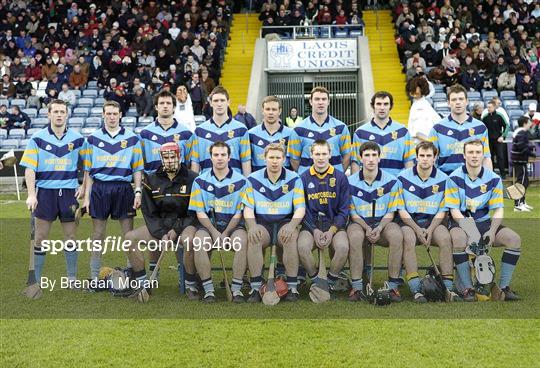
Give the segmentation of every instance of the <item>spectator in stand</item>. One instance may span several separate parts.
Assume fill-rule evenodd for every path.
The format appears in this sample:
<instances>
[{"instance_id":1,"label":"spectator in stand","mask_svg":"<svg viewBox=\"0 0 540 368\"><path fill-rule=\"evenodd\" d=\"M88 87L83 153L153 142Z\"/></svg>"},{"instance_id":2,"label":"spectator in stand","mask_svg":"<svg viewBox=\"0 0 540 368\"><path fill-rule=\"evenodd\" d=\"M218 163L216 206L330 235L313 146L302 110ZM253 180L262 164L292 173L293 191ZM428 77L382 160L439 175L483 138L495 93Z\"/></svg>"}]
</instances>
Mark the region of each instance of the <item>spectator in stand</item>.
<instances>
[{"instance_id":1,"label":"spectator in stand","mask_svg":"<svg viewBox=\"0 0 540 368\"><path fill-rule=\"evenodd\" d=\"M41 99L38 95L37 97L37 90L33 88L32 87L30 96L27 99L27 103L26 107L29 108L36 108L38 111L41 107Z\"/></svg>"},{"instance_id":2,"label":"spectator in stand","mask_svg":"<svg viewBox=\"0 0 540 368\"><path fill-rule=\"evenodd\" d=\"M13 106L9 115L9 122L7 128L8 132L12 129L18 128L19 129L25 129L26 132L30 126L31 120L29 116L26 113L22 112L19 106Z\"/></svg>"},{"instance_id":3,"label":"spectator in stand","mask_svg":"<svg viewBox=\"0 0 540 368\"><path fill-rule=\"evenodd\" d=\"M516 91L517 98L521 101L529 99L537 100L538 96L536 90L536 85L529 74L525 74L521 80L517 82Z\"/></svg>"},{"instance_id":4,"label":"spectator in stand","mask_svg":"<svg viewBox=\"0 0 540 368\"><path fill-rule=\"evenodd\" d=\"M136 106L137 112L138 117L146 117L152 114L153 107L153 103L152 96L148 93L141 87L135 87L134 92L131 98L131 102Z\"/></svg>"},{"instance_id":5,"label":"spectator in stand","mask_svg":"<svg viewBox=\"0 0 540 368\"><path fill-rule=\"evenodd\" d=\"M471 113L471 115L473 118L481 121L482 119L482 114L484 109L484 105L483 102L479 101L474 103Z\"/></svg>"},{"instance_id":6,"label":"spectator in stand","mask_svg":"<svg viewBox=\"0 0 540 368\"><path fill-rule=\"evenodd\" d=\"M194 114L197 115L203 114L202 113L203 104L207 97L207 93L200 81L198 73L194 72L191 79L188 83L187 88L189 92L191 98Z\"/></svg>"},{"instance_id":7,"label":"spectator in stand","mask_svg":"<svg viewBox=\"0 0 540 368\"><path fill-rule=\"evenodd\" d=\"M45 65L43 65L41 69L42 75L42 79L44 79L48 80L52 79L52 76L57 74L57 67L53 62L51 56L47 56Z\"/></svg>"},{"instance_id":8,"label":"spectator in stand","mask_svg":"<svg viewBox=\"0 0 540 368\"><path fill-rule=\"evenodd\" d=\"M69 83L72 89L79 90L84 89L87 83L88 79L86 74L82 72L81 68L79 64L76 64L69 78Z\"/></svg>"},{"instance_id":9,"label":"spectator in stand","mask_svg":"<svg viewBox=\"0 0 540 368\"><path fill-rule=\"evenodd\" d=\"M0 105L0 129L8 129L10 119L9 117L10 115L5 104L1 104L3 105Z\"/></svg>"},{"instance_id":10,"label":"spectator in stand","mask_svg":"<svg viewBox=\"0 0 540 368\"><path fill-rule=\"evenodd\" d=\"M12 79L14 82L18 82L20 77L24 75L25 73L25 67L21 62L21 58L19 57L15 57L10 67L10 75Z\"/></svg>"},{"instance_id":11,"label":"spectator in stand","mask_svg":"<svg viewBox=\"0 0 540 368\"><path fill-rule=\"evenodd\" d=\"M19 98L26 99L29 95L30 97L30 92L32 88L32 84L26 80L26 76L24 74L20 76L19 81L16 86L16 97Z\"/></svg>"},{"instance_id":12,"label":"spectator in stand","mask_svg":"<svg viewBox=\"0 0 540 368\"><path fill-rule=\"evenodd\" d=\"M292 129L293 128L302 121L304 120L303 117L298 115L298 111L297 107L291 107L291 108L288 115L285 120L288 127Z\"/></svg>"},{"instance_id":13,"label":"spectator in stand","mask_svg":"<svg viewBox=\"0 0 540 368\"><path fill-rule=\"evenodd\" d=\"M2 78L2 83L0 93L0 97L6 99L12 98L14 97L16 92L16 88L15 84L11 81L9 74L4 74Z\"/></svg>"},{"instance_id":14,"label":"spectator in stand","mask_svg":"<svg viewBox=\"0 0 540 368\"><path fill-rule=\"evenodd\" d=\"M58 81L58 77L55 73L47 83L46 88L46 92L49 93L48 91L54 90L55 91L54 96L57 97L59 92L60 92L62 84Z\"/></svg>"},{"instance_id":15,"label":"spectator in stand","mask_svg":"<svg viewBox=\"0 0 540 368\"><path fill-rule=\"evenodd\" d=\"M58 95L58 99L65 101L68 105L68 107L72 107L76 105L77 98L75 94L72 90L69 89L69 85L67 83L63 83L62 85L62 89L59 93Z\"/></svg>"},{"instance_id":16,"label":"spectator in stand","mask_svg":"<svg viewBox=\"0 0 540 368\"><path fill-rule=\"evenodd\" d=\"M427 44L424 49L421 53L421 57L425 60L426 66L426 71L429 67L430 69L438 65L438 55L437 51L433 48L431 44Z\"/></svg>"},{"instance_id":17,"label":"spectator in stand","mask_svg":"<svg viewBox=\"0 0 540 368\"><path fill-rule=\"evenodd\" d=\"M497 81L497 90L500 92L508 90L510 91L514 91L516 86L516 69L512 64L508 69L508 71L500 74Z\"/></svg>"},{"instance_id":18,"label":"spectator in stand","mask_svg":"<svg viewBox=\"0 0 540 368\"><path fill-rule=\"evenodd\" d=\"M529 143L529 136L528 132L532 125L532 121L526 116L523 116L518 119L518 127L513 134L513 139L511 157L514 172L517 183L521 183L527 190L529 184L528 172L527 167L530 157L536 157L532 147ZM534 208L526 204L525 195L519 200L515 200L515 204L514 211L519 212L529 212Z\"/></svg>"},{"instance_id":19,"label":"spectator in stand","mask_svg":"<svg viewBox=\"0 0 540 368\"><path fill-rule=\"evenodd\" d=\"M246 111L246 107L242 104L238 105L238 109L237 113L234 117L234 119L244 124L248 129L248 130L256 126L258 124L257 123L254 117L250 113Z\"/></svg>"},{"instance_id":20,"label":"spectator in stand","mask_svg":"<svg viewBox=\"0 0 540 368\"><path fill-rule=\"evenodd\" d=\"M211 78L209 76L208 68L204 67L201 70L201 80L207 93L207 94L213 90L216 86L215 81Z\"/></svg>"},{"instance_id":21,"label":"spectator in stand","mask_svg":"<svg viewBox=\"0 0 540 368\"><path fill-rule=\"evenodd\" d=\"M63 65L65 64L58 64L57 67L57 74L59 82L63 84L64 83L69 83L70 71Z\"/></svg>"},{"instance_id":22,"label":"spectator in stand","mask_svg":"<svg viewBox=\"0 0 540 368\"><path fill-rule=\"evenodd\" d=\"M488 112L482 119L488 130L489 147L492 155L492 159L494 162L494 168L496 164L498 166L500 178L505 179L506 175L506 168L504 158L505 143L503 143L504 139L504 133L506 129L506 125L503 119L496 111L496 104L491 100L487 105Z\"/></svg>"},{"instance_id":23,"label":"spectator in stand","mask_svg":"<svg viewBox=\"0 0 540 368\"><path fill-rule=\"evenodd\" d=\"M531 103L528 107L528 111L523 115L527 117L532 121L532 125L529 130L529 134L532 139L540 139L540 112L537 112L537 103Z\"/></svg>"},{"instance_id":24,"label":"spectator in stand","mask_svg":"<svg viewBox=\"0 0 540 368\"><path fill-rule=\"evenodd\" d=\"M461 84L469 91L479 91L483 86L483 79L478 73L475 66L472 65L467 67L461 77Z\"/></svg>"},{"instance_id":25,"label":"spectator in stand","mask_svg":"<svg viewBox=\"0 0 540 368\"><path fill-rule=\"evenodd\" d=\"M28 66L26 67L25 74L26 77L29 82L38 81L42 79L41 65L37 63L35 58L31 58Z\"/></svg>"}]
</instances>

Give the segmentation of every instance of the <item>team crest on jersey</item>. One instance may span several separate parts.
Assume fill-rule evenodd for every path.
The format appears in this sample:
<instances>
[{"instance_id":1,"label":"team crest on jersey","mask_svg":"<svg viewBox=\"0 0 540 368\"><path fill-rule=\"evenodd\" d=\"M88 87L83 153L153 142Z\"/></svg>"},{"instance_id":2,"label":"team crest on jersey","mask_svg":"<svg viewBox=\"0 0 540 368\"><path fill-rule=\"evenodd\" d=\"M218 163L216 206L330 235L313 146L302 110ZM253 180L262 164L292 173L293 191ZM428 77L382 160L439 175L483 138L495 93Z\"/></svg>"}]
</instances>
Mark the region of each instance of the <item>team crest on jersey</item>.
<instances>
[{"instance_id":1,"label":"team crest on jersey","mask_svg":"<svg viewBox=\"0 0 540 368\"><path fill-rule=\"evenodd\" d=\"M309 183L308 186L309 189L314 189L315 187L314 183Z\"/></svg>"},{"instance_id":2,"label":"team crest on jersey","mask_svg":"<svg viewBox=\"0 0 540 368\"><path fill-rule=\"evenodd\" d=\"M391 131L391 136L393 140L396 140L398 137L398 133L397 131L393 131L392 133Z\"/></svg>"},{"instance_id":3,"label":"team crest on jersey","mask_svg":"<svg viewBox=\"0 0 540 368\"><path fill-rule=\"evenodd\" d=\"M336 183L336 178L330 178L329 181L329 186L331 187L335 187Z\"/></svg>"},{"instance_id":4,"label":"team crest on jersey","mask_svg":"<svg viewBox=\"0 0 540 368\"><path fill-rule=\"evenodd\" d=\"M369 140L375 140L375 136L374 135L370 135L369 138Z\"/></svg>"},{"instance_id":5,"label":"team crest on jersey","mask_svg":"<svg viewBox=\"0 0 540 368\"><path fill-rule=\"evenodd\" d=\"M68 149L68 151L73 151L74 147L74 144L72 143L68 143L67 147Z\"/></svg>"},{"instance_id":6,"label":"team crest on jersey","mask_svg":"<svg viewBox=\"0 0 540 368\"><path fill-rule=\"evenodd\" d=\"M330 136L332 136L332 137L336 135L336 129L334 128L330 128L329 131Z\"/></svg>"},{"instance_id":7,"label":"team crest on jersey","mask_svg":"<svg viewBox=\"0 0 540 368\"><path fill-rule=\"evenodd\" d=\"M357 195L358 197L362 197L363 195L364 194L360 191L358 191Z\"/></svg>"},{"instance_id":8,"label":"team crest on jersey","mask_svg":"<svg viewBox=\"0 0 540 368\"><path fill-rule=\"evenodd\" d=\"M185 194L187 191L187 187L186 185L182 185L180 188L180 192L181 194Z\"/></svg>"},{"instance_id":9,"label":"team crest on jersey","mask_svg":"<svg viewBox=\"0 0 540 368\"><path fill-rule=\"evenodd\" d=\"M178 134L174 134L173 137L174 142L177 142L175 143L179 142L180 138L180 135Z\"/></svg>"},{"instance_id":10,"label":"team crest on jersey","mask_svg":"<svg viewBox=\"0 0 540 368\"><path fill-rule=\"evenodd\" d=\"M409 192L414 192L415 190L414 184L413 186L412 184L409 188Z\"/></svg>"},{"instance_id":11,"label":"team crest on jersey","mask_svg":"<svg viewBox=\"0 0 540 368\"><path fill-rule=\"evenodd\" d=\"M469 136L472 136L470 137L474 136L475 132L475 129L473 128L469 128Z\"/></svg>"},{"instance_id":12,"label":"team crest on jersey","mask_svg":"<svg viewBox=\"0 0 540 368\"><path fill-rule=\"evenodd\" d=\"M210 185L207 187L207 191L213 191L213 189L214 189L212 185Z\"/></svg>"},{"instance_id":13,"label":"team crest on jersey","mask_svg":"<svg viewBox=\"0 0 540 368\"><path fill-rule=\"evenodd\" d=\"M44 148L48 151L50 151L52 148L52 146L50 145L48 145Z\"/></svg>"},{"instance_id":14,"label":"team crest on jersey","mask_svg":"<svg viewBox=\"0 0 540 368\"><path fill-rule=\"evenodd\" d=\"M308 135L309 139L310 138L314 137L314 135L311 131Z\"/></svg>"},{"instance_id":15,"label":"team crest on jersey","mask_svg":"<svg viewBox=\"0 0 540 368\"><path fill-rule=\"evenodd\" d=\"M377 187L377 195L380 197L384 195L384 189L383 187L379 187L378 189Z\"/></svg>"},{"instance_id":16,"label":"team crest on jersey","mask_svg":"<svg viewBox=\"0 0 540 368\"><path fill-rule=\"evenodd\" d=\"M257 144L257 145L261 146L265 143L261 140L259 140Z\"/></svg>"},{"instance_id":17,"label":"team crest on jersey","mask_svg":"<svg viewBox=\"0 0 540 368\"><path fill-rule=\"evenodd\" d=\"M228 132L228 137L229 139L233 138L235 134L234 131L235 130L232 130Z\"/></svg>"},{"instance_id":18,"label":"team crest on jersey","mask_svg":"<svg viewBox=\"0 0 540 368\"><path fill-rule=\"evenodd\" d=\"M259 193L265 193L265 188L263 187L261 187L259 191L261 192Z\"/></svg>"},{"instance_id":19,"label":"team crest on jersey","mask_svg":"<svg viewBox=\"0 0 540 368\"><path fill-rule=\"evenodd\" d=\"M448 137L449 136L453 135L453 131L451 130L450 129L447 133Z\"/></svg>"},{"instance_id":20,"label":"team crest on jersey","mask_svg":"<svg viewBox=\"0 0 540 368\"><path fill-rule=\"evenodd\" d=\"M434 194L438 193L439 189L439 185L432 185L432 193Z\"/></svg>"},{"instance_id":21,"label":"team crest on jersey","mask_svg":"<svg viewBox=\"0 0 540 368\"><path fill-rule=\"evenodd\" d=\"M480 184L480 192L482 193L486 193L487 191L487 186L486 184L482 184L481 186Z\"/></svg>"},{"instance_id":22,"label":"team crest on jersey","mask_svg":"<svg viewBox=\"0 0 540 368\"><path fill-rule=\"evenodd\" d=\"M280 145L285 146L285 139L284 138L280 138L279 141Z\"/></svg>"},{"instance_id":23,"label":"team crest on jersey","mask_svg":"<svg viewBox=\"0 0 540 368\"><path fill-rule=\"evenodd\" d=\"M127 140L122 140L120 143L121 148L127 148L127 142L128 144Z\"/></svg>"},{"instance_id":24,"label":"team crest on jersey","mask_svg":"<svg viewBox=\"0 0 540 368\"><path fill-rule=\"evenodd\" d=\"M282 192L285 194L289 192L289 186L287 184L283 184L285 185L282 185Z\"/></svg>"},{"instance_id":25,"label":"team crest on jersey","mask_svg":"<svg viewBox=\"0 0 540 368\"><path fill-rule=\"evenodd\" d=\"M157 141L157 139L158 139L156 135L153 135L151 138L152 141Z\"/></svg>"},{"instance_id":26,"label":"team crest on jersey","mask_svg":"<svg viewBox=\"0 0 540 368\"><path fill-rule=\"evenodd\" d=\"M98 147L102 148L106 145L102 142L100 142L98 145Z\"/></svg>"},{"instance_id":27,"label":"team crest on jersey","mask_svg":"<svg viewBox=\"0 0 540 368\"><path fill-rule=\"evenodd\" d=\"M207 133L205 137L206 138L208 139L211 138L211 134L209 133Z\"/></svg>"},{"instance_id":28,"label":"team crest on jersey","mask_svg":"<svg viewBox=\"0 0 540 368\"><path fill-rule=\"evenodd\" d=\"M228 187L228 193L231 194L234 192L235 188L235 184L229 184Z\"/></svg>"}]
</instances>

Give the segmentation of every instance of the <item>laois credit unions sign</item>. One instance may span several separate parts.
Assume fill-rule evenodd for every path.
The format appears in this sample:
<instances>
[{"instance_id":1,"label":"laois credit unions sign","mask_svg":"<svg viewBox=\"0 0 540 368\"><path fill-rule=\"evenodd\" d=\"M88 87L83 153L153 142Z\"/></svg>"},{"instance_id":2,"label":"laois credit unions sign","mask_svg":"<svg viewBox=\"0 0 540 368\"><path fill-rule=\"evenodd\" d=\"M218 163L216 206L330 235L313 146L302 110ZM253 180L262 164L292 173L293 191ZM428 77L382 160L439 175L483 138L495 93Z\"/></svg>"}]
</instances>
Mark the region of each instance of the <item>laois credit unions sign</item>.
<instances>
[{"instance_id":1,"label":"laois credit unions sign","mask_svg":"<svg viewBox=\"0 0 540 368\"><path fill-rule=\"evenodd\" d=\"M358 67L357 52L357 39L318 39L316 40L290 40L268 41L268 70L310 70L354 68Z\"/></svg>"}]
</instances>

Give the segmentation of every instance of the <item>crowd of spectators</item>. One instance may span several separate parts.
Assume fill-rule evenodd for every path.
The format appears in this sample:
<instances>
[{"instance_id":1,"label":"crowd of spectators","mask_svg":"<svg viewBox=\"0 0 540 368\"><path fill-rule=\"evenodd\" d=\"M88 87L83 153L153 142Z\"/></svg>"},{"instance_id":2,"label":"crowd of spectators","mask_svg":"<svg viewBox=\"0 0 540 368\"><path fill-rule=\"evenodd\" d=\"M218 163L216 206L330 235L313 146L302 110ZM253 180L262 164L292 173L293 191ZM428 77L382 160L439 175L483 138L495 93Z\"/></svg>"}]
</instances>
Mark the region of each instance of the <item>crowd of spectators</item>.
<instances>
[{"instance_id":1,"label":"crowd of spectators","mask_svg":"<svg viewBox=\"0 0 540 368\"><path fill-rule=\"evenodd\" d=\"M495 90L499 92L508 90L515 91L519 100L538 99L540 92L540 68L537 63L540 56L540 2L532 0L477 0L470 2L450 0L424 1L412 1L405 0L392 2L397 35L396 40L401 61L408 80L419 75L427 75L431 82L449 86L455 83L461 83L468 91Z\"/></svg>"},{"instance_id":2,"label":"crowd of spectators","mask_svg":"<svg viewBox=\"0 0 540 368\"><path fill-rule=\"evenodd\" d=\"M288 1L290 0L276 1L269 0L258 2L260 10L259 20L263 22L263 27L277 27L294 26L317 25L334 25L341 26L348 25L360 27L364 25L362 18L362 4L357 0L320 0ZM280 29L263 29L263 36L273 33L280 35L284 35L292 32L286 28Z\"/></svg>"},{"instance_id":3,"label":"crowd of spectators","mask_svg":"<svg viewBox=\"0 0 540 368\"><path fill-rule=\"evenodd\" d=\"M60 98L73 104L76 98L74 91L86 88L89 81L96 81L99 89L105 89L105 98L119 101L124 112L131 106L136 106L138 112L144 117L152 114L151 98L156 91L167 88L174 92L180 86L186 86L193 102L195 115L202 113L202 106L211 90L219 82L222 57L227 41L233 0L120 1L62 0L52 2L15 0L10 2L0 1L0 99L21 98L27 99L40 107L51 99Z\"/></svg>"}]
</instances>

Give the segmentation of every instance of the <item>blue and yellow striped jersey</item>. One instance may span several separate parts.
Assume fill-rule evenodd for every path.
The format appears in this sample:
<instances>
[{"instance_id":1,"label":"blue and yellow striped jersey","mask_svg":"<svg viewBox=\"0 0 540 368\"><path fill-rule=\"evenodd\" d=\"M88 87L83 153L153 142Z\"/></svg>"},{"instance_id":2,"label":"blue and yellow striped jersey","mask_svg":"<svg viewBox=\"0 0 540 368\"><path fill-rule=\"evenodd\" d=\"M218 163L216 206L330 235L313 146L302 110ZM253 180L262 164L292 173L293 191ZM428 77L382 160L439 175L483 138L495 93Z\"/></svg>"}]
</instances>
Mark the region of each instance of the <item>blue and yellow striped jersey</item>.
<instances>
[{"instance_id":1,"label":"blue and yellow striped jersey","mask_svg":"<svg viewBox=\"0 0 540 368\"><path fill-rule=\"evenodd\" d=\"M228 144L231 148L231 152L229 166L237 172L242 173L242 163L251 160L251 151L249 141L248 131L245 125L229 117L229 119L219 128L212 118L198 126L195 130L195 136L193 140L191 160L200 165L200 172L204 172L212 168L209 149L213 142L222 141Z\"/></svg>"},{"instance_id":2,"label":"blue and yellow striped jersey","mask_svg":"<svg viewBox=\"0 0 540 368\"><path fill-rule=\"evenodd\" d=\"M214 209L216 222L225 228L228 224L233 216L241 212L243 208L243 194L247 188L247 179L241 174L231 169L226 177L219 181L211 168L198 176L195 180L192 187L189 209L196 212L205 212L210 218L210 210Z\"/></svg>"},{"instance_id":3,"label":"blue and yellow striped jersey","mask_svg":"<svg viewBox=\"0 0 540 368\"><path fill-rule=\"evenodd\" d=\"M353 161L362 166L360 161L359 150L362 143L369 141L377 142L381 149L379 168L395 176L396 176L405 168L405 162L414 161L416 157L414 143L406 127L399 123L391 120L381 129L373 120L359 127L353 135L353 146L354 148Z\"/></svg>"},{"instance_id":4,"label":"blue and yellow striped jersey","mask_svg":"<svg viewBox=\"0 0 540 368\"><path fill-rule=\"evenodd\" d=\"M305 226L311 230L317 228L324 231L332 225L334 225L339 229L345 229L348 219L350 199L348 179L345 174L330 165L326 172L321 174L316 171L313 166L301 175L305 193L306 205L306 214L303 222ZM320 215L321 212L324 216Z\"/></svg>"},{"instance_id":5,"label":"blue and yellow striped jersey","mask_svg":"<svg viewBox=\"0 0 540 368\"><path fill-rule=\"evenodd\" d=\"M379 169L376 177L373 183L369 184L364 180L363 169L348 177L351 198L350 211L350 215L358 215L371 227L377 226L381 219L388 213L394 212L402 205L401 198L402 189L399 180L391 174ZM375 216L372 218L372 203L375 202Z\"/></svg>"},{"instance_id":6,"label":"blue and yellow striped jersey","mask_svg":"<svg viewBox=\"0 0 540 368\"><path fill-rule=\"evenodd\" d=\"M282 173L276 183L272 183L268 178L267 169L265 168L251 174L248 178L248 186L244 196L243 203L248 207L254 209L257 222L267 224L292 218L295 211L299 208L305 208L304 190L301 178L294 172L286 169L282 169Z\"/></svg>"},{"instance_id":7,"label":"blue and yellow striped jersey","mask_svg":"<svg viewBox=\"0 0 540 368\"><path fill-rule=\"evenodd\" d=\"M300 160L298 171L299 176L305 171L308 170L313 163L310 150L311 146L315 140L324 139L330 144L331 150L330 164L334 166L337 170L343 171L343 167L342 163L344 155L351 153L351 143L349 131L345 124L329 115L321 126L316 123L312 116L306 118L296 126L291 133L289 140L288 152L290 160Z\"/></svg>"},{"instance_id":8,"label":"blue and yellow striped jersey","mask_svg":"<svg viewBox=\"0 0 540 368\"><path fill-rule=\"evenodd\" d=\"M32 136L28 142L21 161L21 165L34 171L36 178L36 185L38 188L55 189L73 189L78 187L77 172L77 167L80 155L82 157L82 148L84 144L84 138L77 132L70 129L66 129L63 136L59 140L56 136L49 125Z\"/></svg>"},{"instance_id":9,"label":"blue and yellow striped jersey","mask_svg":"<svg viewBox=\"0 0 540 368\"><path fill-rule=\"evenodd\" d=\"M438 168L448 175L464 164L463 151L463 144L468 141L480 139L484 145L484 157L488 158L491 157L489 149L488 133L487 128L482 122L470 116L462 125L452 119L451 115L449 115L438 123L434 125L429 134L429 140L433 142L439 151Z\"/></svg>"},{"instance_id":10,"label":"blue and yellow striped jersey","mask_svg":"<svg viewBox=\"0 0 540 368\"><path fill-rule=\"evenodd\" d=\"M191 152L193 140L193 133L183 125L174 120L174 122L166 131L157 120L151 124L144 128L140 133L141 146L144 154L144 169L147 174L153 173L158 169L161 164L161 159L159 151L161 145L170 142L175 142L179 144L180 149L182 156L182 162L188 166L191 158Z\"/></svg>"},{"instance_id":11,"label":"blue and yellow striped jersey","mask_svg":"<svg viewBox=\"0 0 540 368\"><path fill-rule=\"evenodd\" d=\"M103 127L90 135L87 139L83 148L84 162L84 170L89 172L93 179L104 181L119 181L132 182L133 173L144 169L142 152L139 139L134 133L122 127L114 138Z\"/></svg>"},{"instance_id":12,"label":"blue and yellow striped jersey","mask_svg":"<svg viewBox=\"0 0 540 368\"><path fill-rule=\"evenodd\" d=\"M466 164L457 169L449 176L448 187L448 195L446 199L446 206L451 209L459 209L464 216L472 216L477 221L481 221L490 220L489 211L498 208L504 207L503 198L503 186L501 178L494 172L486 168L482 168L478 177L473 182L467 173Z\"/></svg>"},{"instance_id":13,"label":"blue and yellow striped jersey","mask_svg":"<svg viewBox=\"0 0 540 368\"><path fill-rule=\"evenodd\" d=\"M267 145L271 143L280 143L286 149L286 156L285 167L289 169L290 165L287 151L289 138L292 131L292 129L281 124L279 129L272 136L267 130L263 122L261 124L252 128L248 131L251 149L252 167L253 172L257 171L266 167L266 164L264 156L264 150Z\"/></svg>"},{"instance_id":14,"label":"blue and yellow striped jersey","mask_svg":"<svg viewBox=\"0 0 540 368\"><path fill-rule=\"evenodd\" d=\"M445 202L445 196L449 195L447 188L447 184L448 176L433 166L431 174L424 182L418 174L417 165L402 171L398 176L402 188L401 205L397 208L407 211L414 220L426 220L430 223L434 216L440 212L448 212Z\"/></svg>"}]
</instances>

